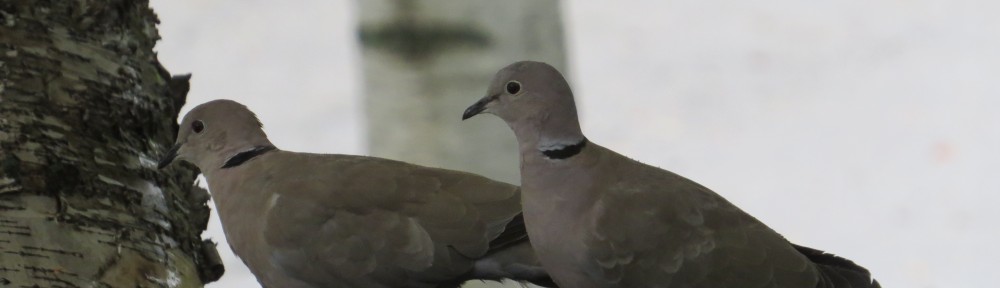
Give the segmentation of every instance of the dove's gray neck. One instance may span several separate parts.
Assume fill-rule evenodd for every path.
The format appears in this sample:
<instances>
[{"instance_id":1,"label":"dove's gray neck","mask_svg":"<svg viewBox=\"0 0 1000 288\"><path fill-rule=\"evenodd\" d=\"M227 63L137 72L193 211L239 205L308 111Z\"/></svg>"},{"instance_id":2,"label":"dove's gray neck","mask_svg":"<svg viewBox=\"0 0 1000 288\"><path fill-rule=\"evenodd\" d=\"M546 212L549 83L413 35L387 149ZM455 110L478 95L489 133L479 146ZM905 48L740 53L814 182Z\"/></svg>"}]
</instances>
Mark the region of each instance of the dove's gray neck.
<instances>
[{"instance_id":1,"label":"dove's gray neck","mask_svg":"<svg viewBox=\"0 0 1000 288\"><path fill-rule=\"evenodd\" d=\"M266 137L262 132L240 134L236 133L229 133L229 139L219 142L224 144L215 146L217 150L211 151L204 156L199 158L198 166L206 176L212 172L218 170L223 170L239 166L268 152L278 150Z\"/></svg>"},{"instance_id":2,"label":"dove's gray neck","mask_svg":"<svg viewBox=\"0 0 1000 288\"><path fill-rule=\"evenodd\" d=\"M267 145L256 146L248 150L240 152L228 158L221 168L223 169L235 167L241 165L246 162L260 155L276 149L278 149L274 146L269 144Z\"/></svg>"},{"instance_id":3,"label":"dove's gray neck","mask_svg":"<svg viewBox=\"0 0 1000 288\"><path fill-rule=\"evenodd\" d=\"M572 117L563 119L550 115L541 119L512 125L520 147L522 154L530 154L550 159L565 159L570 158L578 154L586 148L587 139L581 132L575 113L572 113Z\"/></svg>"},{"instance_id":4,"label":"dove's gray neck","mask_svg":"<svg viewBox=\"0 0 1000 288\"><path fill-rule=\"evenodd\" d=\"M585 148L588 141L586 138L584 138L574 144L568 145L561 145L547 149L539 149L543 156L549 159L566 159L575 156L581 152Z\"/></svg>"}]
</instances>

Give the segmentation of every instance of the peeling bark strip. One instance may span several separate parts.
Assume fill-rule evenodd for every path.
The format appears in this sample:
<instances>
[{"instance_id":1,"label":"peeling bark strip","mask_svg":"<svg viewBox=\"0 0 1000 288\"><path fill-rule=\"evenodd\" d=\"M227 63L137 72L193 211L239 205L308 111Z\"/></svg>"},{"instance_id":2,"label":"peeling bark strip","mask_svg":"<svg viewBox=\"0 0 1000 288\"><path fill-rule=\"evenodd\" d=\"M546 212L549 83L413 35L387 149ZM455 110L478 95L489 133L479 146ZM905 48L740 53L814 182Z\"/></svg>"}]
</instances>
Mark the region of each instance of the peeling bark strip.
<instances>
[{"instance_id":1,"label":"peeling bark strip","mask_svg":"<svg viewBox=\"0 0 1000 288\"><path fill-rule=\"evenodd\" d=\"M145 1L119 0L5 0L0 2L0 287L200 287L223 274L213 242L200 240L200 234L206 227L209 214L206 191L191 187L196 173L193 168L173 168L166 173L155 170L157 154L169 146L176 130L176 117L187 91L187 76L172 77L159 64L152 49L159 37L155 25L158 20Z\"/></svg>"}]
</instances>

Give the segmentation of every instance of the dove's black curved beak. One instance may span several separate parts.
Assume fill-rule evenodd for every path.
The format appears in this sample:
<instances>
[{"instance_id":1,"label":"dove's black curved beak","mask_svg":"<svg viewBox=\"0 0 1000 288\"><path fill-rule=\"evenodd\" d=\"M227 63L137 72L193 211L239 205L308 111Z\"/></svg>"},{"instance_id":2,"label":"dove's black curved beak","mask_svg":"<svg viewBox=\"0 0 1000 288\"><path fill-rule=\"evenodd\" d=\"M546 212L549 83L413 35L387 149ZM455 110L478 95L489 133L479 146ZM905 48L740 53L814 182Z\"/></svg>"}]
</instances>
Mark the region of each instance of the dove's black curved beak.
<instances>
[{"instance_id":1,"label":"dove's black curved beak","mask_svg":"<svg viewBox=\"0 0 1000 288\"><path fill-rule=\"evenodd\" d=\"M162 156L162 157L158 164L157 169L161 169L165 167L171 163L176 158L178 149L179 149L181 145L180 144L176 144Z\"/></svg>"},{"instance_id":2,"label":"dove's black curved beak","mask_svg":"<svg viewBox=\"0 0 1000 288\"><path fill-rule=\"evenodd\" d=\"M462 116L462 120L465 120L482 113L486 108L487 104L497 99L500 94L494 95L486 96L467 108L464 112Z\"/></svg>"}]
</instances>

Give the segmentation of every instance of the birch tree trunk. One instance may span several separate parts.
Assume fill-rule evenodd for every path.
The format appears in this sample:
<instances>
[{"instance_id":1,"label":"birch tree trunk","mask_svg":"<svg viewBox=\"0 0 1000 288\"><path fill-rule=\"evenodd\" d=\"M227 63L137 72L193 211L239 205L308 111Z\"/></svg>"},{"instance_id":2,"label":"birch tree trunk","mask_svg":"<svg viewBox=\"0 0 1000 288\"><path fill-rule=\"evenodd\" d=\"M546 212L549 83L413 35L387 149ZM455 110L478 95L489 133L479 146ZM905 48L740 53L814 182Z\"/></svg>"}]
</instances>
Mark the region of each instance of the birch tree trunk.
<instances>
[{"instance_id":1,"label":"birch tree trunk","mask_svg":"<svg viewBox=\"0 0 1000 288\"><path fill-rule=\"evenodd\" d=\"M515 136L500 120L490 117L479 117L466 121L460 121L463 110L483 96L490 81L498 69L519 60L545 61L565 72L566 64L559 3L555 0L476 0L460 1L438 0L359 0L360 22L360 38L362 43L368 139L371 155L406 161L424 165L468 171L511 183L519 183L519 160ZM494 283L469 282L464 287L499 287ZM508 282L504 287L522 287Z\"/></svg>"},{"instance_id":2,"label":"birch tree trunk","mask_svg":"<svg viewBox=\"0 0 1000 288\"><path fill-rule=\"evenodd\" d=\"M187 92L187 76L172 77L158 62L152 48L159 37L155 25L158 21L146 1L116 0L5 0L0 3L0 287L200 287L223 274L213 243L199 238L208 221L207 191L191 187L197 172L189 166L157 172L154 161L172 141L176 130L176 117Z\"/></svg>"}]
</instances>

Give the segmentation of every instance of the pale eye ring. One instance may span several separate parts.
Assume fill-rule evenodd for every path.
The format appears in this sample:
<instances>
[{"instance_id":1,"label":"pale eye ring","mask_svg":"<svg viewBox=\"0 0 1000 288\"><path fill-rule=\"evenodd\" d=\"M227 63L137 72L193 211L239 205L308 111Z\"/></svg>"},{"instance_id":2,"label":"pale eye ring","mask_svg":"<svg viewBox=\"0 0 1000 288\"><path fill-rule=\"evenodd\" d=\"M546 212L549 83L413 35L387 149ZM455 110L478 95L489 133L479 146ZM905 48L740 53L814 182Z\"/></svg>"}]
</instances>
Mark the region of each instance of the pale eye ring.
<instances>
[{"instance_id":1,"label":"pale eye ring","mask_svg":"<svg viewBox=\"0 0 1000 288\"><path fill-rule=\"evenodd\" d=\"M191 124L192 130L196 133L200 133L203 131L204 127L204 123L200 120L196 120Z\"/></svg>"},{"instance_id":2,"label":"pale eye ring","mask_svg":"<svg viewBox=\"0 0 1000 288\"><path fill-rule=\"evenodd\" d=\"M521 83L513 80L508 82L505 86L505 88L506 92L512 95L519 93L521 90Z\"/></svg>"}]
</instances>

